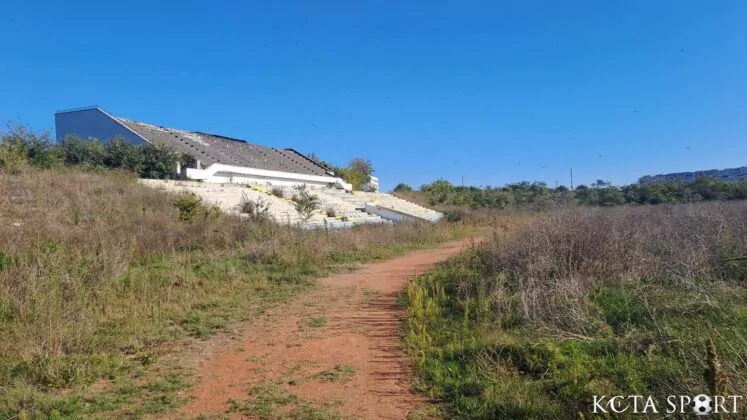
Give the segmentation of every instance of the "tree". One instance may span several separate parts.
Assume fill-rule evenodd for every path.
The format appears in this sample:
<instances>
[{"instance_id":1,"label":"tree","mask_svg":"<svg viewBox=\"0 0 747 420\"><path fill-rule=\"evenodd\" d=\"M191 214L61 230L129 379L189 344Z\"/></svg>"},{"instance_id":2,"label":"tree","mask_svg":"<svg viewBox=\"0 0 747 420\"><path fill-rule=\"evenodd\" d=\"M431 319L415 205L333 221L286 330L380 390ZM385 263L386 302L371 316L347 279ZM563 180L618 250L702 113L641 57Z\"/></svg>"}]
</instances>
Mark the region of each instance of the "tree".
<instances>
[{"instance_id":1,"label":"tree","mask_svg":"<svg viewBox=\"0 0 747 420\"><path fill-rule=\"evenodd\" d=\"M343 178L348 183L352 184L354 190L361 190L364 186L370 182L373 172L373 168L371 162L362 158L353 158L346 168L334 168L333 170L335 174Z\"/></svg>"},{"instance_id":2,"label":"tree","mask_svg":"<svg viewBox=\"0 0 747 420\"><path fill-rule=\"evenodd\" d=\"M295 187L295 193L292 199L295 209L301 216L304 223L308 222L313 215L314 211L318 210L320 202L318 197L309 192L307 186L304 184Z\"/></svg>"},{"instance_id":3,"label":"tree","mask_svg":"<svg viewBox=\"0 0 747 420\"><path fill-rule=\"evenodd\" d=\"M370 160L368 160L361 158L355 158L350 161L346 167L338 167L331 164L320 159L316 153L312 152L307 157L320 165L329 171L333 172L336 176L341 178L346 182L352 184L354 190L361 190L365 185L369 183L372 175L374 171Z\"/></svg>"},{"instance_id":4,"label":"tree","mask_svg":"<svg viewBox=\"0 0 747 420\"><path fill-rule=\"evenodd\" d=\"M422 189L430 193L431 197L430 202L437 204L441 204L446 202L448 198L450 193L454 192L455 190L453 186L449 181L442 179L438 179L431 184L423 186Z\"/></svg>"},{"instance_id":5,"label":"tree","mask_svg":"<svg viewBox=\"0 0 747 420\"><path fill-rule=\"evenodd\" d=\"M398 183L393 190L393 192L411 192L414 190L410 186L404 183Z\"/></svg>"},{"instance_id":6,"label":"tree","mask_svg":"<svg viewBox=\"0 0 747 420\"><path fill-rule=\"evenodd\" d=\"M366 160L362 158L355 158L351 160L348 166L349 171L357 172L369 177L373 174L373 168L370 160Z\"/></svg>"},{"instance_id":7,"label":"tree","mask_svg":"<svg viewBox=\"0 0 747 420\"><path fill-rule=\"evenodd\" d=\"M590 186L595 189L599 189L608 187L612 184L610 182L602 180L603 179L598 179Z\"/></svg>"},{"instance_id":8,"label":"tree","mask_svg":"<svg viewBox=\"0 0 747 420\"><path fill-rule=\"evenodd\" d=\"M318 155L316 153L312 152L307 157L323 167L327 170L330 171L336 172L336 168L334 168L334 166L327 162L320 159Z\"/></svg>"}]
</instances>

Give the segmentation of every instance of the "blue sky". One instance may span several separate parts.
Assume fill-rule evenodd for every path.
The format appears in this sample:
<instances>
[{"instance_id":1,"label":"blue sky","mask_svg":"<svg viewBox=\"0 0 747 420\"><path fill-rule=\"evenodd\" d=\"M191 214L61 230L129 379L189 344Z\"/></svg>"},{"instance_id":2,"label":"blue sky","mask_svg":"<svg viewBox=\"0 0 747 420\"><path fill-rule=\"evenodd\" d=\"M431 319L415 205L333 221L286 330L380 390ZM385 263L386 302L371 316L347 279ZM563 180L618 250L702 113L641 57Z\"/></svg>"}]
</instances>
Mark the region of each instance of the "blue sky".
<instances>
[{"instance_id":1,"label":"blue sky","mask_svg":"<svg viewBox=\"0 0 747 420\"><path fill-rule=\"evenodd\" d=\"M442 177L456 184L497 185L521 180L569 183L569 168L573 167L575 184L588 183L600 178L619 184L632 182L647 174L742 166L747 162L747 2L739 0L510 1L220 1L130 1L126 2L74 1L0 0L0 119L28 124L37 129L53 129L55 110L98 104L116 115L177 128L213 132L271 146L296 148L341 165L357 155L371 160L385 190L402 181L416 186Z\"/></svg>"}]
</instances>

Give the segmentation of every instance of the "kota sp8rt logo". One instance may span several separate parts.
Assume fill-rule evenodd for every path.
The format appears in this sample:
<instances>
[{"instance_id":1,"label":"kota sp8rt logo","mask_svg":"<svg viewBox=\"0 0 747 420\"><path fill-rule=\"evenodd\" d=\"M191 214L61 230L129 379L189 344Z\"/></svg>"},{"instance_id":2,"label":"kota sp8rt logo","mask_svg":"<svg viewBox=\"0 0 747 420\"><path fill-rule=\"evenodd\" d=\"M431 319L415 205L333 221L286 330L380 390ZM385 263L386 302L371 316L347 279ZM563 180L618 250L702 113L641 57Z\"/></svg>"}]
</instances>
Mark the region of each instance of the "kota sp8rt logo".
<instances>
[{"instance_id":1,"label":"kota sp8rt logo","mask_svg":"<svg viewBox=\"0 0 747 420\"><path fill-rule=\"evenodd\" d=\"M693 413L698 416L706 416L712 414L736 414L741 412L739 406L742 399L742 395L731 395L725 396L721 395L711 396L703 394L692 396L667 396L662 402L651 396L636 395L594 396L592 414L620 414L624 413L633 414L682 414Z\"/></svg>"}]
</instances>

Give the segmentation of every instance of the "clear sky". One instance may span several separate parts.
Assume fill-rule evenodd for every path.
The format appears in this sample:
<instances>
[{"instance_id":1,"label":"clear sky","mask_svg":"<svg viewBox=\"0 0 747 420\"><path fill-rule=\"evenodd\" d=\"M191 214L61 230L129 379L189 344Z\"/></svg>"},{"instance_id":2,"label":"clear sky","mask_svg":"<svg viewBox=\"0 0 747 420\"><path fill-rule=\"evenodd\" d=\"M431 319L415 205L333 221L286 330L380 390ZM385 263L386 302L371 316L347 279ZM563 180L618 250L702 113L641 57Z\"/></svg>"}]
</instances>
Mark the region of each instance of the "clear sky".
<instances>
[{"instance_id":1,"label":"clear sky","mask_svg":"<svg viewBox=\"0 0 747 420\"><path fill-rule=\"evenodd\" d=\"M496 1L269 1L68 1L0 0L0 119L29 124L36 129L54 129L54 111L97 104L118 116L183 129L214 132L276 147L293 147L340 165L357 156L370 158L385 190L401 181L417 186L441 177L458 184L497 185L521 180L569 183L569 167L573 167L575 184L588 183L600 178L619 184L633 182L645 174L747 166L747 0Z\"/></svg>"}]
</instances>

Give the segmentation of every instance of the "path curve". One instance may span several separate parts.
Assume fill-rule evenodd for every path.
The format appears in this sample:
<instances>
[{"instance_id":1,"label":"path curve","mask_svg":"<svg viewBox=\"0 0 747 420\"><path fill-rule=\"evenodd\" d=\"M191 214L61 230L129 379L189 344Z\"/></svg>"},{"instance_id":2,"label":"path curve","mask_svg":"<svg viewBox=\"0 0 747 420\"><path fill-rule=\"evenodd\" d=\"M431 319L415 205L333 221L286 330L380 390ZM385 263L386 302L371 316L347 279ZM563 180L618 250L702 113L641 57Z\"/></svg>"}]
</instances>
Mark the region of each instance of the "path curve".
<instances>
[{"instance_id":1,"label":"path curve","mask_svg":"<svg viewBox=\"0 0 747 420\"><path fill-rule=\"evenodd\" d=\"M189 392L194 399L180 410L188 417L228 414L232 418L247 418L246 414L228 412L232 400L249 400L251 388L270 384L312 407L327 407L347 417L370 419L405 419L422 400L413 392L408 361L401 348L402 308L397 305L397 298L406 281L474 245L478 239L473 238L444 244L435 249L415 251L394 259L363 265L354 272L335 275L319 280L319 287L293 301L270 310L243 331L241 338L217 350L201 364L195 386Z\"/></svg>"}]
</instances>

